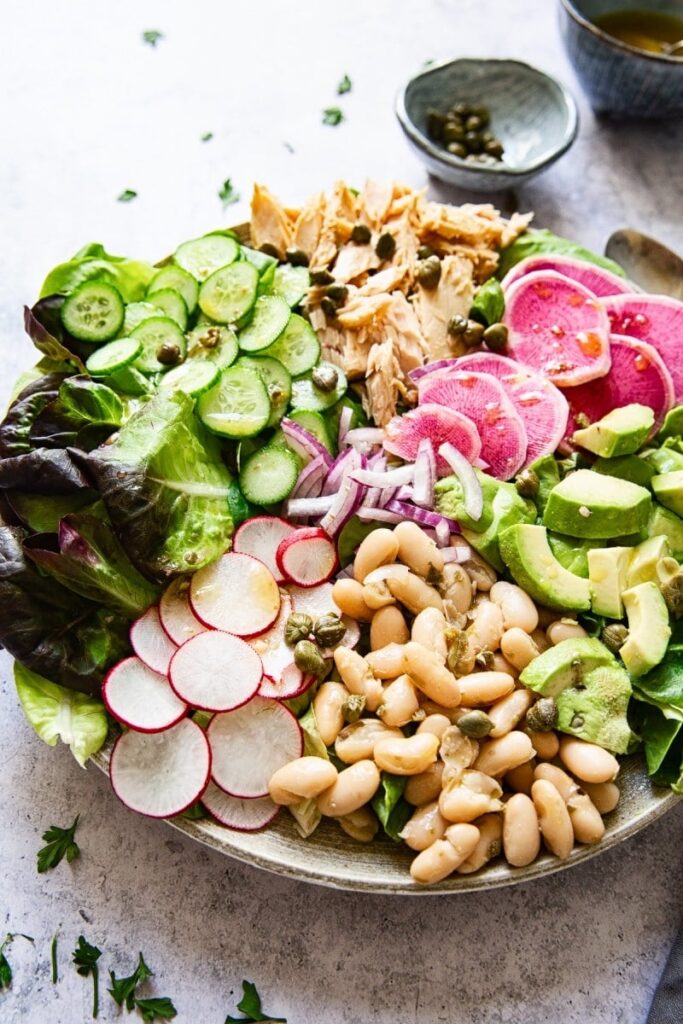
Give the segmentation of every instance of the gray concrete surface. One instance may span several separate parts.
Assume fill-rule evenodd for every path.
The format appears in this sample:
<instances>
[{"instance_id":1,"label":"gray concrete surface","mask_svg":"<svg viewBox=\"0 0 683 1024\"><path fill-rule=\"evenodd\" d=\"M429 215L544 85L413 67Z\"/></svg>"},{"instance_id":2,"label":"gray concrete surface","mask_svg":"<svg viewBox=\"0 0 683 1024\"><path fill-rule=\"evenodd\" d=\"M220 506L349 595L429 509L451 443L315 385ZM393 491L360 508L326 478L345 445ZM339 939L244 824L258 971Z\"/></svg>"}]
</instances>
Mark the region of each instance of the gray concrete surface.
<instances>
[{"instance_id":1,"label":"gray concrete surface","mask_svg":"<svg viewBox=\"0 0 683 1024\"><path fill-rule=\"evenodd\" d=\"M80 770L65 749L49 750L31 733L17 706L7 660L3 656L0 687L0 928L34 935L35 947L17 941L8 954L16 973L12 991L0 995L0 1022L79 1024L89 1019L90 986L67 961L80 932L104 949L101 1021L120 1019L104 985L108 967L127 973L140 949L157 975L149 991L173 997L181 1024L222 1024L245 977L257 982L267 1010L297 1024L543 1024L641 1024L679 920L682 897L683 806L620 848L567 873L514 889L449 899L380 898L329 891L268 876L198 847L157 823L134 817L118 804L96 769ZM251 182L260 178L293 202L340 176L359 183L367 174L427 184L394 121L390 103L398 83L427 59L460 54L508 55L530 60L575 84L559 46L551 0L395 0L276 3L163 2L102 4L75 0L59 5L38 0L6 10L0 52L0 260L1 398L33 354L21 331L20 307L33 298L46 270L89 240L101 240L112 250L156 259L183 239L245 215ZM582 135L570 155L517 196L520 207L536 209L538 221L601 248L611 229L629 222L673 244L681 241L680 183L674 169L683 141L681 128L598 124L582 102ZM34 869L41 833L50 823L66 824L80 811L82 858L40 877ZM340 100L348 119L336 130L320 125L320 109L337 103L335 83L348 71L354 91ZM216 192L229 175L245 199L223 213ZM48 960L50 936L60 928L60 984L50 983ZM166 34L155 51L141 42L140 32L154 27ZM115 201L125 187L140 192L128 206ZM210 129L215 139L201 144L199 135ZM434 194L460 199L432 184Z\"/></svg>"}]
</instances>

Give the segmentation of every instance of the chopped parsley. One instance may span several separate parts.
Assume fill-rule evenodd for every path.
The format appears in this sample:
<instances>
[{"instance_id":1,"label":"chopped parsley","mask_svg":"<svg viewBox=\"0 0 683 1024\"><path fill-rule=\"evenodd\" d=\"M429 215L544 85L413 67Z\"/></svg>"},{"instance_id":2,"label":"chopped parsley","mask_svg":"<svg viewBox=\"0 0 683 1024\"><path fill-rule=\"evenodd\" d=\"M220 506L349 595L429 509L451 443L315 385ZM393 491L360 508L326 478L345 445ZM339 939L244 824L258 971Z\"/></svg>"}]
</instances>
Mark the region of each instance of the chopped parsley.
<instances>
[{"instance_id":1,"label":"chopped parsley","mask_svg":"<svg viewBox=\"0 0 683 1024\"><path fill-rule=\"evenodd\" d=\"M231 179L227 178L224 182L218 192L218 195L224 206L231 205L239 201L240 195L234 188Z\"/></svg>"},{"instance_id":2,"label":"chopped parsley","mask_svg":"<svg viewBox=\"0 0 683 1024\"><path fill-rule=\"evenodd\" d=\"M208 132L204 132L200 137L201 142L207 142L213 139L213 132L209 131L206 131Z\"/></svg>"},{"instance_id":3,"label":"chopped parsley","mask_svg":"<svg viewBox=\"0 0 683 1024\"><path fill-rule=\"evenodd\" d=\"M70 827L64 829L53 825L43 834L42 838L46 845L37 852L37 869L40 874L57 866L66 855L67 862L71 863L80 853L80 849L74 838L79 821L78 814Z\"/></svg>"},{"instance_id":4,"label":"chopped parsley","mask_svg":"<svg viewBox=\"0 0 683 1024\"><path fill-rule=\"evenodd\" d=\"M322 122L324 125L337 126L344 120L344 115L342 111L339 107L330 107L323 110Z\"/></svg>"},{"instance_id":5,"label":"chopped parsley","mask_svg":"<svg viewBox=\"0 0 683 1024\"><path fill-rule=\"evenodd\" d=\"M153 47L156 47L158 41L164 38L163 33L157 30L145 30L142 34L142 38L145 43Z\"/></svg>"},{"instance_id":6,"label":"chopped parsley","mask_svg":"<svg viewBox=\"0 0 683 1024\"><path fill-rule=\"evenodd\" d=\"M58 984L58 969L57 958L58 938L59 932L57 931L53 936L50 947L51 969L51 980L53 985Z\"/></svg>"},{"instance_id":7,"label":"chopped parsley","mask_svg":"<svg viewBox=\"0 0 683 1024\"><path fill-rule=\"evenodd\" d=\"M126 189L120 193L117 198L117 201L122 202L129 202L136 198L138 195L137 191L130 189Z\"/></svg>"},{"instance_id":8,"label":"chopped parsley","mask_svg":"<svg viewBox=\"0 0 683 1024\"><path fill-rule=\"evenodd\" d=\"M225 1020L224 1024L242 1024L242 1022L268 1022L268 1024L287 1024L286 1018L278 1018L263 1013L260 997L254 984L244 979L242 984L243 992L242 997L236 1008L246 1016L240 1017L235 1017L228 1015Z\"/></svg>"},{"instance_id":9,"label":"chopped parsley","mask_svg":"<svg viewBox=\"0 0 683 1024\"><path fill-rule=\"evenodd\" d=\"M99 1007L99 970L97 961L103 953L99 948L88 943L82 934L78 940L78 944L72 955L73 962L77 969L78 974L84 977L93 976L93 1006L92 1017L97 1019Z\"/></svg>"},{"instance_id":10,"label":"chopped parsley","mask_svg":"<svg viewBox=\"0 0 683 1024\"><path fill-rule=\"evenodd\" d=\"M5 951L15 938L19 937L23 938L32 943L35 942L33 938L23 933L7 933L4 939L0 945L0 992L10 988L12 981L13 974L11 966L6 956Z\"/></svg>"},{"instance_id":11,"label":"chopped parsley","mask_svg":"<svg viewBox=\"0 0 683 1024\"><path fill-rule=\"evenodd\" d=\"M140 1012L143 1020L147 1022L152 1022L156 1020L169 1020L175 1018L177 1014L177 1010L171 1000L167 997L152 997L152 998L135 999L135 1006Z\"/></svg>"},{"instance_id":12,"label":"chopped parsley","mask_svg":"<svg viewBox=\"0 0 683 1024\"><path fill-rule=\"evenodd\" d=\"M352 87L352 83L351 80L347 74L345 74L340 81L337 87L337 95L343 95L351 91Z\"/></svg>"},{"instance_id":13,"label":"chopped parsley","mask_svg":"<svg viewBox=\"0 0 683 1024\"><path fill-rule=\"evenodd\" d=\"M120 1008L125 1002L126 1008L129 1012L133 1010L135 1005L135 993L138 986L154 974L144 960L142 953L139 953L138 963L132 975L127 977L117 978L115 972L110 971L111 988L108 990L112 997Z\"/></svg>"},{"instance_id":14,"label":"chopped parsley","mask_svg":"<svg viewBox=\"0 0 683 1024\"><path fill-rule=\"evenodd\" d=\"M283 144L284 148L291 154L294 154L295 150L291 143L287 142L289 141L284 141Z\"/></svg>"}]
</instances>

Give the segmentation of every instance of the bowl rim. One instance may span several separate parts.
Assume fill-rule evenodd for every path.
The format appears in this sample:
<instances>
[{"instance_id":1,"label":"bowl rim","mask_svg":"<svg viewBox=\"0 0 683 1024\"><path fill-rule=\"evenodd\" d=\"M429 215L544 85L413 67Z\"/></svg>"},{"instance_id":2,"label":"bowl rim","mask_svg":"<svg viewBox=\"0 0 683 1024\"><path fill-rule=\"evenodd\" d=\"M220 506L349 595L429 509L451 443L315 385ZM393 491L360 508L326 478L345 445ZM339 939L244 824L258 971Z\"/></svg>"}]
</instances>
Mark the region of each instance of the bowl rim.
<instances>
[{"instance_id":1,"label":"bowl rim","mask_svg":"<svg viewBox=\"0 0 683 1024\"><path fill-rule=\"evenodd\" d=\"M583 15L576 7L571 0L560 0L561 5L569 16L582 28L586 30L606 44L619 51L623 51L625 54L674 66L680 67L683 63L683 58L665 54L646 51L618 39L602 29Z\"/></svg>"},{"instance_id":2,"label":"bowl rim","mask_svg":"<svg viewBox=\"0 0 683 1024\"><path fill-rule=\"evenodd\" d=\"M459 57L439 61L409 77L398 89L395 99L395 113L404 132L415 145L433 159L455 170L467 172L473 175L492 175L501 177L522 179L554 162L568 150L575 140L579 130L579 115L577 103L569 89L555 77L529 63L509 58L483 57ZM512 167L503 163L481 166L464 161L435 145L416 125L409 114L406 105L406 94L412 84L446 68L458 64L512 65L545 79L556 91L564 107L567 119L561 143L548 154L522 167Z\"/></svg>"}]
</instances>

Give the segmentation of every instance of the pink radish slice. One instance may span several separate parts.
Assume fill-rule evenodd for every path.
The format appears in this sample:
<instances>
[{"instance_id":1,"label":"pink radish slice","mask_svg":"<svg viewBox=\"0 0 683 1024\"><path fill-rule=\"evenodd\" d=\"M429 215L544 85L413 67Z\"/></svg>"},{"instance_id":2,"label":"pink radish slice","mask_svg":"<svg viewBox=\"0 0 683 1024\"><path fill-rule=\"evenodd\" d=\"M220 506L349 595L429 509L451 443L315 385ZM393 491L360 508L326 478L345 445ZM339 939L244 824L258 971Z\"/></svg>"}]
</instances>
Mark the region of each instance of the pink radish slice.
<instances>
[{"instance_id":1,"label":"pink radish slice","mask_svg":"<svg viewBox=\"0 0 683 1024\"><path fill-rule=\"evenodd\" d=\"M284 582L276 561L276 551L281 541L292 533L294 528L284 520L275 516L258 516L244 522L238 527L233 540L233 552L251 555L265 564L278 582Z\"/></svg>"},{"instance_id":2,"label":"pink radish slice","mask_svg":"<svg viewBox=\"0 0 683 1024\"><path fill-rule=\"evenodd\" d=\"M267 825L276 817L280 808L268 797L252 799L244 799L231 796L210 781L202 797L202 804L215 820L227 827L238 831L247 832L257 831Z\"/></svg>"},{"instance_id":3,"label":"pink radish slice","mask_svg":"<svg viewBox=\"0 0 683 1024\"><path fill-rule=\"evenodd\" d=\"M525 466L540 456L554 452L565 434L569 411L567 401L562 392L550 381L509 358L492 353L482 351L461 357L458 361L458 369L491 374L499 380L523 421L527 435L527 448Z\"/></svg>"},{"instance_id":4,"label":"pink radish slice","mask_svg":"<svg viewBox=\"0 0 683 1024\"><path fill-rule=\"evenodd\" d=\"M316 676L306 675L291 661L283 670L276 679L265 674L261 681L258 692L260 696L280 700L290 699L305 692L316 682ZM290 660L292 655L290 650Z\"/></svg>"},{"instance_id":5,"label":"pink radish slice","mask_svg":"<svg viewBox=\"0 0 683 1024\"><path fill-rule=\"evenodd\" d=\"M337 557L335 544L324 530L318 527L305 527L296 530L283 539L277 549L276 558L279 569L286 579L304 588L313 587L330 579L337 567Z\"/></svg>"},{"instance_id":6,"label":"pink radish slice","mask_svg":"<svg viewBox=\"0 0 683 1024\"><path fill-rule=\"evenodd\" d=\"M471 461L480 456L482 443L474 422L462 413L452 408L446 408L443 403L432 403L425 399L418 407L400 416L395 417L386 425L384 446L385 450L400 457L409 462L415 462L420 443L425 438L429 439L436 453L443 443L450 442ZM437 471L441 477L449 473L448 465L437 456Z\"/></svg>"},{"instance_id":7,"label":"pink radish slice","mask_svg":"<svg viewBox=\"0 0 683 1024\"><path fill-rule=\"evenodd\" d=\"M130 627L130 643L135 653L142 662L154 671L162 675L167 675L171 658L177 649L176 645L170 639L162 627L158 606L152 606L138 619Z\"/></svg>"},{"instance_id":8,"label":"pink radish slice","mask_svg":"<svg viewBox=\"0 0 683 1024\"><path fill-rule=\"evenodd\" d=\"M597 297L611 296L632 291L632 285L624 278L620 277L608 270L586 261L562 255L545 254L527 257L512 268L502 281L502 287L506 291L517 281L529 273L539 271L553 271L581 284Z\"/></svg>"},{"instance_id":9,"label":"pink radish slice","mask_svg":"<svg viewBox=\"0 0 683 1024\"><path fill-rule=\"evenodd\" d=\"M102 698L108 710L114 718L136 731L151 733L166 730L181 720L187 712L187 705L174 693L166 677L152 670L137 657L129 657L120 662L109 671L102 686Z\"/></svg>"},{"instance_id":10,"label":"pink radish slice","mask_svg":"<svg viewBox=\"0 0 683 1024\"><path fill-rule=\"evenodd\" d=\"M481 440L481 455L488 462L490 475L502 479L510 479L521 467L526 459L527 437L523 422L499 381L491 374L445 370L418 381L419 402L434 403L454 409L474 422ZM471 462L466 452L457 449Z\"/></svg>"},{"instance_id":11,"label":"pink radish slice","mask_svg":"<svg viewBox=\"0 0 683 1024\"><path fill-rule=\"evenodd\" d=\"M303 748L302 732L294 715L277 701L256 696L244 706L232 712L215 715L207 729L207 737L211 748L213 781L230 795L246 799L267 797L269 781L275 771L301 755Z\"/></svg>"},{"instance_id":12,"label":"pink radish slice","mask_svg":"<svg viewBox=\"0 0 683 1024\"><path fill-rule=\"evenodd\" d=\"M537 271L524 276L511 286L506 295L506 308L503 320L508 328L508 355L545 376L559 387L571 387L605 375L610 368L609 337L609 323L604 305L590 291L580 284L552 271Z\"/></svg>"},{"instance_id":13,"label":"pink radish slice","mask_svg":"<svg viewBox=\"0 0 683 1024\"><path fill-rule=\"evenodd\" d=\"M150 734L133 731L126 732L118 739L112 751L109 768L112 787L117 797L130 809L149 817L164 818L180 814L202 795L209 780L211 768L211 751L205 732L189 718L184 718L176 725L162 732Z\"/></svg>"},{"instance_id":14,"label":"pink radish slice","mask_svg":"<svg viewBox=\"0 0 683 1024\"><path fill-rule=\"evenodd\" d=\"M676 402L683 400L683 302L661 295L626 294L605 300L606 309L613 333L628 336L652 345L664 360L673 380ZM634 395L629 401L640 401Z\"/></svg>"},{"instance_id":15,"label":"pink radish slice","mask_svg":"<svg viewBox=\"0 0 683 1024\"><path fill-rule=\"evenodd\" d=\"M270 627L277 617L280 607L280 594L278 586L270 570L259 560L249 555L231 552L222 556L217 561L195 573L191 580L190 601L194 613L205 625L244 637L250 637L260 634Z\"/></svg>"},{"instance_id":16,"label":"pink radish slice","mask_svg":"<svg viewBox=\"0 0 683 1024\"><path fill-rule=\"evenodd\" d=\"M171 662L169 678L172 687L179 697L192 707L212 711L230 711L246 703L258 690L262 675L261 659L254 649L245 641L226 632L215 630L198 634L180 647Z\"/></svg>"},{"instance_id":17,"label":"pink radish slice","mask_svg":"<svg viewBox=\"0 0 683 1024\"><path fill-rule=\"evenodd\" d=\"M652 408L655 415L655 432L674 403L674 386L670 375L660 355L652 346L629 337L611 335L612 367L608 375L588 384L566 390L566 395L569 401L570 413L566 436L567 443L577 428L575 417L579 413L586 415L590 422L594 422L613 409L635 402Z\"/></svg>"},{"instance_id":18,"label":"pink radish slice","mask_svg":"<svg viewBox=\"0 0 683 1024\"><path fill-rule=\"evenodd\" d=\"M251 647L257 652L261 659L264 677L269 677L277 683L282 673L292 662L292 649L285 643L285 629L287 621L293 610L293 603L290 594L283 591L281 597L281 605L279 614L271 629L248 641ZM276 696L273 692L267 696ZM262 685L259 692L263 692Z\"/></svg>"},{"instance_id":19,"label":"pink radish slice","mask_svg":"<svg viewBox=\"0 0 683 1024\"><path fill-rule=\"evenodd\" d=\"M193 613L189 601L189 594L190 580L180 577L172 582L163 593L159 606L159 614L162 627L174 645L179 646L187 640L201 632L205 631L206 627L199 621Z\"/></svg>"}]
</instances>

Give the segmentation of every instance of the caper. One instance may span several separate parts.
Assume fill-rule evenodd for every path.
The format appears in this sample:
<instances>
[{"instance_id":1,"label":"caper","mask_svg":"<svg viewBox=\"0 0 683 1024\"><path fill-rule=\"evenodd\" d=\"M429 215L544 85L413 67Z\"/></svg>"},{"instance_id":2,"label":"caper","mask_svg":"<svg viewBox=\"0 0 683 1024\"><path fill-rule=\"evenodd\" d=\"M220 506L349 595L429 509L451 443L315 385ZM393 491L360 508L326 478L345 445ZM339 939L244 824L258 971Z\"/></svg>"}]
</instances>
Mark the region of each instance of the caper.
<instances>
[{"instance_id":1,"label":"caper","mask_svg":"<svg viewBox=\"0 0 683 1024\"><path fill-rule=\"evenodd\" d=\"M416 255L419 260L425 260L433 256L437 255L435 251L431 246L427 245L422 245L418 247Z\"/></svg>"},{"instance_id":2,"label":"caper","mask_svg":"<svg viewBox=\"0 0 683 1024\"><path fill-rule=\"evenodd\" d=\"M299 641L294 648L294 661L298 668L307 675L312 675L320 678L326 673L328 666L327 662L316 645L309 640L304 639Z\"/></svg>"},{"instance_id":3,"label":"caper","mask_svg":"<svg viewBox=\"0 0 683 1024\"><path fill-rule=\"evenodd\" d=\"M669 612L677 619L683 615L683 572L679 569L677 573L668 580L662 587L662 594L667 605Z\"/></svg>"},{"instance_id":4,"label":"caper","mask_svg":"<svg viewBox=\"0 0 683 1024\"><path fill-rule=\"evenodd\" d=\"M453 337L457 337L463 335L467 329L468 325L468 321L467 318L460 314L454 314L449 320L447 326L447 333Z\"/></svg>"},{"instance_id":5,"label":"caper","mask_svg":"<svg viewBox=\"0 0 683 1024\"><path fill-rule=\"evenodd\" d=\"M494 135L491 131L487 130L480 133L481 141L485 144L490 142L497 141Z\"/></svg>"},{"instance_id":6,"label":"caper","mask_svg":"<svg viewBox=\"0 0 683 1024\"><path fill-rule=\"evenodd\" d=\"M181 355L180 348L176 343L164 342L157 351L156 356L157 360L164 366L174 366L180 361Z\"/></svg>"},{"instance_id":7,"label":"caper","mask_svg":"<svg viewBox=\"0 0 683 1024\"><path fill-rule=\"evenodd\" d=\"M628 638L629 634L627 627L620 623L613 623L604 627L601 634L601 639L604 645L614 654L618 653L621 648Z\"/></svg>"},{"instance_id":8,"label":"caper","mask_svg":"<svg viewBox=\"0 0 683 1024\"><path fill-rule=\"evenodd\" d=\"M491 351L502 353L507 349L508 337L508 330L507 326L501 323L495 323L486 328L483 334L483 341Z\"/></svg>"},{"instance_id":9,"label":"caper","mask_svg":"<svg viewBox=\"0 0 683 1024\"><path fill-rule=\"evenodd\" d=\"M483 650L475 655L475 665L482 670L492 670L495 663L495 657L493 652L489 650Z\"/></svg>"},{"instance_id":10,"label":"caper","mask_svg":"<svg viewBox=\"0 0 683 1024\"><path fill-rule=\"evenodd\" d=\"M320 390L324 392L333 392L337 386L339 378L338 372L333 366L327 365L315 367L312 371L311 378L314 385Z\"/></svg>"},{"instance_id":11,"label":"caper","mask_svg":"<svg viewBox=\"0 0 683 1024\"><path fill-rule=\"evenodd\" d=\"M296 247L288 247L285 253L286 260L292 265L297 266L308 266L309 262L309 258L305 251Z\"/></svg>"},{"instance_id":12,"label":"caper","mask_svg":"<svg viewBox=\"0 0 683 1024\"><path fill-rule=\"evenodd\" d=\"M433 108L429 108L426 114L426 122L427 132L431 137L437 141L441 139L446 121L445 115Z\"/></svg>"},{"instance_id":13,"label":"caper","mask_svg":"<svg viewBox=\"0 0 683 1024\"><path fill-rule=\"evenodd\" d=\"M444 634L447 646L447 663L448 667L451 671L455 671L459 662L468 649L468 639L465 631L452 627L447 627Z\"/></svg>"},{"instance_id":14,"label":"caper","mask_svg":"<svg viewBox=\"0 0 683 1024\"><path fill-rule=\"evenodd\" d=\"M220 341L222 328L218 327L210 327L205 333L200 336L199 342L202 347L211 349L217 347Z\"/></svg>"},{"instance_id":15,"label":"caper","mask_svg":"<svg viewBox=\"0 0 683 1024\"><path fill-rule=\"evenodd\" d=\"M485 329L483 325L475 321L470 319L467 324L467 327L462 336L464 342L467 347L475 347L481 344Z\"/></svg>"},{"instance_id":16,"label":"caper","mask_svg":"<svg viewBox=\"0 0 683 1024\"><path fill-rule=\"evenodd\" d=\"M441 263L437 256L430 256L429 258L420 262L416 271L416 277L420 285L424 288L430 290L434 289L438 286L441 276Z\"/></svg>"},{"instance_id":17,"label":"caper","mask_svg":"<svg viewBox=\"0 0 683 1024\"><path fill-rule=\"evenodd\" d=\"M555 699L551 697L541 697L529 710L526 715L526 723L528 730L536 732L547 732L552 730L556 726L558 715L558 708Z\"/></svg>"},{"instance_id":18,"label":"caper","mask_svg":"<svg viewBox=\"0 0 683 1024\"><path fill-rule=\"evenodd\" d=\"M370 228L366 224L360 223L353 226L351 234L351 241L356 244L367 244L371 241L372 235Z\"/></svg>"},{"instance_id":19,"label":"caper","mask_svg":"<svg viewBox=\"0 0 683 1024\"><path fill-rule=\"evenodd\" d=\"M358 720L362 715L365 708L366 700L365 695L351 694L342 702L341 710L344 721L349 724Z\"/></svg>"},{"instance_id":20,"label":"caper","mask_svg":"<svg viewBox=\"0 0 683 1024\"><path fill-rule=\"evenodd\" d=\"M320 617L315 624L313 632L316 641L322 648L330 648L335 646L340 643L346 632L346 627L337 614L329 613Z\"/></svg>"},{"instance_id":21,"label":"caper","mask_svg":"<svg viewBox=\"0 0 683 1024\"><path fill-rule=\"evenodd\" d=\"M467 117L465 124L466 131L478 132L483 126L482 120L477 114L472 114Z\"/></svg>"},{"instance_id":22,"label":"caper","mask_svg":"<svg viewBox=\"0 0 683 1024\"><path fill-rule=\"evenodd\" d=\"M484 142L484 149L485 153L495 158L500 159L504 152L504 146L500 141L494 138L494 139Z\"/></svg>"},{"instance_id":23,"label":"caper","mask_svg":"<svg viewBox=\"0 0 683 1024\"><path fill-rule=\"evenodd\" d=\"M464 144L460 142L453 142L448 144L447 151L453 155L461 159L467 157L467 150Z\"/></svg>"},{"instance_id":24,"label":"caper","mask_svg":"<svg viewBox=\"0 0 683 1024\"><path fill-rule=\"evenodd\" d=\"M325 285L333 283L335 279L331 273L326 269L319 269L321 270L311 271L310 276L311 282L316 285Z\"/></svg>"},{"instance_id":25,"label":"caper","mask_svg":"<svg viewBox=\"0 0 683 1024\"><path fill-rule=\"evenodd\" d=\"M460 101L453 105L452 109L455 114L463 118L468 116L471 109L470 104L464 101Z\"/></svg>"},{"instance_id":26,"label":"caper","mask_svg":"<svg viewBox=\"0 0 683 1024\"><path fill-rule=\"evenodd\" d=\"M481 139L477 131L467 131L464 140L470 153L477 153L481 151L482 145Z\"/></svg>"},{"instance_id":27,"label":"caper","mask_svg":"<svg viewBox=\"0 0 683 1024\"><path fill-rule=\"evenodd\" d=\"M528 468L520 472L515 479L515 487L520 496L533 499L538 494L540 487L540 481L538 476L534 470Z\"/></svg>"},{"instance_id":28,"label":"caper","mask_svg":"<svg viewBox=\"0 0 683 1024\"><path fill-rule=\"evenodd\" d=\"M274 244L266 242L260 246L260 252L273 257L279 260L282 258L282 255L278 249Z\"/></svg>"},{"instance_id":29,"label":"caper","mask_svg":"<svg viewBox=\"0 0 683 1024\"><path fill-rule=\"evenodd\" d=\"M314 623L312 619L309 615L302 613L292 613L288 618L285 627L284 635L286 644L290 646L294 646L300 641L308 638L312 632Z\"/></svg>"},{"instance_id":30,"label":"caper","mask_svg":"<svg viewBox=\"0 0 683 1024\"><path fill-rule=\"evenodd\" d=\"M379 236L375 247L375 251L379 259L383 261L392 259L396 250L396 242L392 234L385 232Z\"/></svg>"},{"instance_id":31,"label":"caper","mask_svg":"<svg viewBox=\"0 0 683 1024\"><path fill-rule=\"evenodd\" d=\"M320 302L320 306L326 316L332 318L336 317L338 306L333 300L327 297L323 297Z\"/></svg>"},{"instance_id":32,"label":"caper","mask_svg":"<svg viewBox=\"0 0 683 1024\"><path fill-rule=\"evenodd\" d=\"M325 287L325 295L329 298L342 305L346 300L348 296L348 288L342 284L335 283Z\"/></svg>"},{"instance_id":33,"label":"caper","mask_svg":"<svg viewBox=\"0 0 683 1024\"><path fill-rule=\"evenodd\" d=\"M443 134L443 141L446 143L462 143L466 136L466 134L462 127L453 123L448 123L445 128Z\"/></svg>"},{"instance_id":34,"label":"caper","mask_svg":"<svg viewBox=\"0 0 683 1024\"><path fill-rule=\"evenodd\" d=\"M494 729L494 724L490 717L484 711L478 710L473 710L466 713L459 718L457 722L458 729L466 736L470 738L477 739L487 736Z\"/></svg>"},{"instance_id":35,"label":"caper","mask_svg":"<svg viewBox=\"0 0 683 1024\"><path fill-rule=\"evenodd\" d=\"M489 124L490 116L489 109L485 105L477 104L471 105L471 113L479 118L484 125Z\"/></svg>"}]
</instances>

